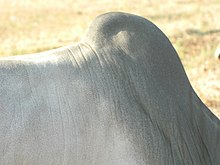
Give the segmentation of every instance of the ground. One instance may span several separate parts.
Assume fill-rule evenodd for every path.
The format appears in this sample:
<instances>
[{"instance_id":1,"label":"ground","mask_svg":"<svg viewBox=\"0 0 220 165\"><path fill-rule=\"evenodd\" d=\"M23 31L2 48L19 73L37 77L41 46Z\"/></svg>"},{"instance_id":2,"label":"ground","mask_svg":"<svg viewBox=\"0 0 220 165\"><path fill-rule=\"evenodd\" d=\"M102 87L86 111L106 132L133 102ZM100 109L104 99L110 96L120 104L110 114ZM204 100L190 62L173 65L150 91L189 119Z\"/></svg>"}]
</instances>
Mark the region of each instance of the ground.
<instances>
[{"instance_id":1,"label":"ground","mask_svg":"<svg viewBox=\"0 0 220 165\"><path fill-rule=\"evenodd\" d=\"M49 0L45 1L35 0L7 0L9 1L0 0L0 52L0 56L14 55L39 52L75 43L80 40L85 33L87 28L91 22L97 15L111 11L122 11L140 15L154 22L170 39L178 53L182 61L188 76L194 89L207 106L220 118L220 61L213 57L214 52L220 42L220 23L219 19L220 15L220 0L174 0L170 1L162 0L84 0L61 0Z\"/></svg>"}]
</instances>

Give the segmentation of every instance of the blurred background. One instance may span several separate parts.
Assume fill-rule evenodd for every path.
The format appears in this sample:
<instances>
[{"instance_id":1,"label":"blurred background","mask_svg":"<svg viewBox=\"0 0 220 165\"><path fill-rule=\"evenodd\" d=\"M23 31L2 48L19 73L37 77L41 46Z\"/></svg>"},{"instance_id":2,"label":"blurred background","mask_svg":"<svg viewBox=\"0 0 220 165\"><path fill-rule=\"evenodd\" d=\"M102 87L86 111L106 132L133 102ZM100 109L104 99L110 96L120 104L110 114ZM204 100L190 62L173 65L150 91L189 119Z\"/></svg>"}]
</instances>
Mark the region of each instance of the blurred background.
<instances>
[{"instance_id":1,"label":"blurred background","mask_svg":"<svg viewBox=\"0 0 220 165\"><path fill-rule=\"evenodd\" d=\"M74 44L79 41L85 33L92 20L98 15L112 11L123 11L139 15L148 19L154 23L166 34L173 44L179 55L193 87L203 101L212 111L216 115L220 118L220 59L213 56L218 48L220 54L220 0L173 0L169 1L165 0L73 0L6 0L0 0L0 56L5 56L40 52L67 45Z\"/></svg>"}]
</instances>

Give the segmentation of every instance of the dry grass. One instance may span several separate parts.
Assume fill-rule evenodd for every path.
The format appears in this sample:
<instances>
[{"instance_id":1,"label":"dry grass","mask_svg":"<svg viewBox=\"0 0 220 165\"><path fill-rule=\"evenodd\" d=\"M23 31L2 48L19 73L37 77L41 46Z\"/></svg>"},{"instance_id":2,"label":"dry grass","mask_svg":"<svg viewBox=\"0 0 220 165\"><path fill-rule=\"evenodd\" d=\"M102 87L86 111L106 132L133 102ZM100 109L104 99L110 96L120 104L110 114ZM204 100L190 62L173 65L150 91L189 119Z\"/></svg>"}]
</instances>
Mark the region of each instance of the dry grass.
<instances>
[{"instance_id":1,"label":"dry grass","mask_svg":"<svg viewBox=\"0 0 220 165\"><path fill-rule=\"evenodd\" d=\"M23 54L37 52L59 47L77 42L85 33L88 26L95 17L100 14L111 11L123 11L132 13L143 16L156 24L170 39L180 56L187 72L189 78L194 88L202 99L220 119L220 62L213 58L213 54L217 45L220 43L220 14L220 0L174 0L170 1L160 0L92 0L77 0L73 1L69 0L49 0L45 1L39 0L7 0L9 1L0 0L0 52L1 56Z\"/></svg>"}]
</instances>

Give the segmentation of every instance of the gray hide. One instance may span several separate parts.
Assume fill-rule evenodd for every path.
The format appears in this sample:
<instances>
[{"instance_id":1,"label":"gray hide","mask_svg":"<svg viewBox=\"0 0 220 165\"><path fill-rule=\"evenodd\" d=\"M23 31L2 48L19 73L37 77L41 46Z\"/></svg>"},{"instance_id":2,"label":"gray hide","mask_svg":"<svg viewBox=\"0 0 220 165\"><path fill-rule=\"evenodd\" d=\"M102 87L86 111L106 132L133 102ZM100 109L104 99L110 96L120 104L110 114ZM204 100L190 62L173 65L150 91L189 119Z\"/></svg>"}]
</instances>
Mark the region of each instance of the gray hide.
<instances>
[{"instance_id":1,"label":"gray hide","mask_svg":"<svg viewBox=\"0 0 220 165\"><path fill-rule=\"evenodd\" d=\"M38 54L4 58L0 60L0 165L142 165L146 164L153 165L180 165L185 164L208 165L220 165L220 122L199 99L190 85L181 63L176 52L167 38L156 26L144 18L124 13L110 13L97 17L93 22L83 40L75 46L69 46Z\"/></svg>"}]
</instances>

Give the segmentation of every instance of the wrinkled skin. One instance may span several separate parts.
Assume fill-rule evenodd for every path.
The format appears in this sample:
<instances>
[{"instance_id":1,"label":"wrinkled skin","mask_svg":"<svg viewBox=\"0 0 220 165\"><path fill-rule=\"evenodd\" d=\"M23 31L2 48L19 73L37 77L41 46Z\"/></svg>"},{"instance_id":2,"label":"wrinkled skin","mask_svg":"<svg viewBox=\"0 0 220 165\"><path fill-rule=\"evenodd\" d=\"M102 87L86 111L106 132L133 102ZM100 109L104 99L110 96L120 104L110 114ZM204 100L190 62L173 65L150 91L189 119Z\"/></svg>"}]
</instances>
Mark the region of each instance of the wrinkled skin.
<instances>
[{"instance_id":1,"label":"wrinkled skin","mask_svg":"<svg viewBox=\"0 0 220 165\"><path fill-rule=\"evenodd\" d=\"M142 165L146 164L155 165L187 164L206 165L211 164L215 165L220 164L220 122L198 98L191 86L176 52L167 38L155 25L143 18L125 13L108 13L95 19L82 41L76 45L62 48L39 54L4 58L0 60L0 164L9 165L114 165Z\"/></svg>"}]
</instances>

